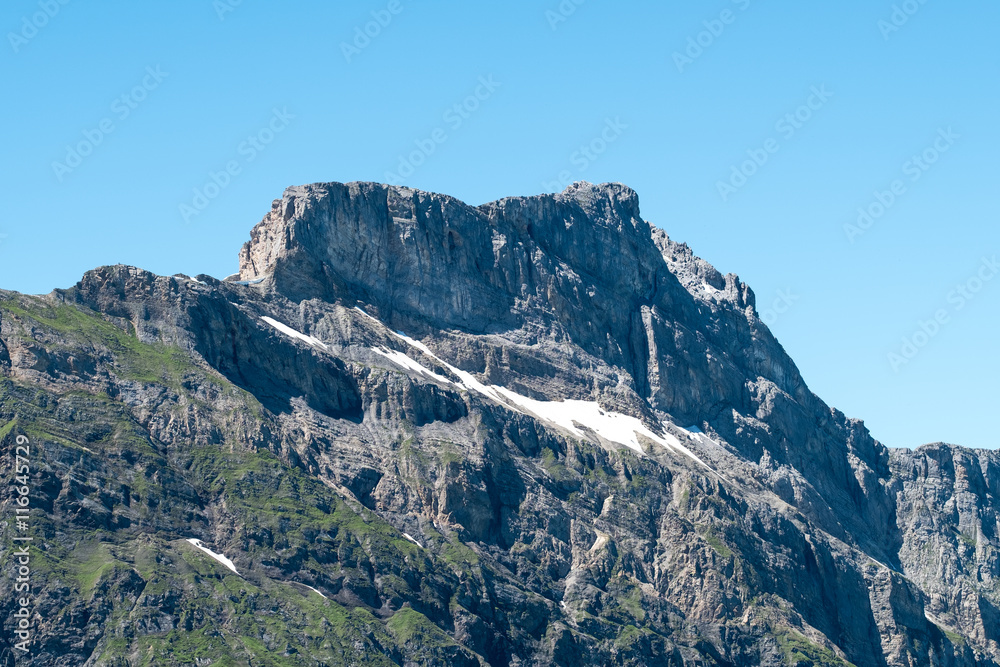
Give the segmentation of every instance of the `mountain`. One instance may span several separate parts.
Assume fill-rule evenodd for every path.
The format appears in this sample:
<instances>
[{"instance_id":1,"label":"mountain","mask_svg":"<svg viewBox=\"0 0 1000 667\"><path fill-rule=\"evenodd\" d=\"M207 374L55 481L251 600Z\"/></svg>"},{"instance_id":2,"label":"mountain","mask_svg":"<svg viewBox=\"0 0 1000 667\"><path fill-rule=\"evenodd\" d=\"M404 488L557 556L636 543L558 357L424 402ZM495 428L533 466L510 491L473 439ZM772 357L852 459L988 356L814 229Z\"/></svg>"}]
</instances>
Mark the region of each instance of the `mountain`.
<instances>
[{"instance_id":1,"label":"mountain","mask_svg":"<svg viewBox=\"0 0 1000 667\"><path fill-rule=\"evenodd\" d=\"M795 365L759 318L751 288L717 270L641 218L637 194L623 185L576 183L561 194L508 198L475 207L444 195L371 183L325 183L287 189L240 250L238 276L159 276L127 265L93 269L74 287L38 297L0 291L0 431L5 479L15 479L27 453L31 514L18 524L19 490L3 498L4 589L12 592L20 574L12 554L30 536L30 653L32 665L458 665L763 665L1000 665L1000 522L1000 455L938 443L914 451L890 449L809 390ZM20 600L3 595L5 664L26 655L15 647Z\"/></svg>"}]
</instances>

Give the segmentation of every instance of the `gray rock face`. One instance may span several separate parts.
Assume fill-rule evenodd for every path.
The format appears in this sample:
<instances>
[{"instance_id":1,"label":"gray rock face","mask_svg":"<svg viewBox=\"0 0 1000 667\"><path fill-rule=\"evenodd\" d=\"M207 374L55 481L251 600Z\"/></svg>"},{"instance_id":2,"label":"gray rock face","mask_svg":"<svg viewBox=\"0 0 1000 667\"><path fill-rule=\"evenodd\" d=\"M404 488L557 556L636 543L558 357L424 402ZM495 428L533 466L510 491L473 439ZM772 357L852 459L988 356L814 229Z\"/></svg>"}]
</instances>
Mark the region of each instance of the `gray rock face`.
<instances>
[{"instance_id":1,"label":"gray rock face","mask_svg":"<svg viewBox=\"0 0 1000 667\"><path fill-rule=\"evenodd\" d=\"M474 208L444 195L369 183L289 187L242 247L238 279L163 277L122 265L90 271L75 288L39 298L0 294L0 426L7 446L19 429L42 441L47 556L40 586L46 664L117 664L186 664L223 649L248 664L356 664L991 665L1000 659L996 496L1000 480L997 456L945 445L893 452L809 391L794 364L758 317L753 292L734 275L724 275L641 219L636 193L621 184L577 184L556 195L504 199ZM239 574L214 571L184 544L195 536L235 561Z\"/></svg>"},{"instance_id":2,"label":"gray rock face","mask_svg":"<svg viewBox=\"0 0 1000 667\"><path fill-rule=\"evenodd\" d=\"M915 452L901 450L892 452L893 489L896 494L899 518L904 538L900 553L906 575L920 586L927 596L926 609L929 615L948 620L976 641L996 652L1000 638L1000 622L998 580L1000 576L1000 556L996 549L999 524L996 500L1000 495L1000 458L995 451L970 450L937 443L920 448Z\"/></svg>"},{"instance_id":3,"label":"gray rock face","mask_svg":"<svg viewBox=\"0 0 1000 667\"><path fill-rule=\"evenodd\" d=\"M545 341L567 353L579 350L625 375L606 378L606 384L622 385L627 397L682 424L708 424L746 456L758 461L766 451L771 461L798 469L831 506L843 508L828 528L847 522L851 534L870 542L888 560L899 539L881 528L891 521L891 500L882 488L865 489L887 473L888 456L861 427L829 409L807 389L794 364L756 316L753 292L734 276L723 276L640 218L637 194L623 185L578 183L559 195L506 199L474 208L445 196L368 183L291 187L256 228L241 253L241 279L260 280L294 301L315 300L366 304L388 325L423 331L459 330L467 334L490 334L533 347ZM563 397L587 396L595 380L585 374L571 383ZM474 364L467 369L484 373L486 365Z\"/></svg>"}]
</instances>

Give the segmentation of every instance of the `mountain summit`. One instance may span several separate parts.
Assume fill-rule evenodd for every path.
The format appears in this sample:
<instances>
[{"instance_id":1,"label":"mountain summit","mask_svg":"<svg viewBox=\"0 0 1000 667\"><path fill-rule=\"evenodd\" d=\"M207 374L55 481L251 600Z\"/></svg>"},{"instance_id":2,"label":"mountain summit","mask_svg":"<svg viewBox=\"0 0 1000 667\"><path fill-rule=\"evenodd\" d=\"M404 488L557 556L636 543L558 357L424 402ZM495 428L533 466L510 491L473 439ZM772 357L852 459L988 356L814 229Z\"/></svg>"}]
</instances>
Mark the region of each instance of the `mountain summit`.
<instances>
[{"instance_id":1,"label":"mountain summit","mask_svg":"<svg viewBox=\"0 0 1000 667\"><path fill-rule=\"evenodd\" d=\"M15 445L32 443L33 658L45 665L967 665L1000 665L1000 532L995 499L1000 492L1000 455L943 444L893 451L813 393L756 312L754 293L734 275L724 275L641 218L637 193L622 184L575 183L560 194L515 197L473 207L449 196L372 183L325 183L289 188L252 232L232 278L159 276L125 265L90 270L76 286L40 298L0 291L0 423L5 471L13 478ZM3 523L3 540L12 546L16 527ZM7 595L4 610L10 620L20 607ZM3 571L10 591L18 573L10 566Z\"/></svg>"}]
</instances>

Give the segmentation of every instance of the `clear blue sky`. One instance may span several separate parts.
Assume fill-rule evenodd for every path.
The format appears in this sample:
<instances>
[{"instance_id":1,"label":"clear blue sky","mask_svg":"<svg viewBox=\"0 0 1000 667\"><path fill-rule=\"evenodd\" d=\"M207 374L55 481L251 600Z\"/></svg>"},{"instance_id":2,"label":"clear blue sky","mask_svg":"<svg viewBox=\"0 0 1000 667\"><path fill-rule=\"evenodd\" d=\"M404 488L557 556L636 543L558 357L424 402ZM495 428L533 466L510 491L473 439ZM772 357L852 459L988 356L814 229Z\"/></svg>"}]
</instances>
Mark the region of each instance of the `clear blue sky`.
<instances>
[{"instance_id":1,"label":"clear blue sky","mask_svg":"<svg viewBox=\"0 0 1000 667\"><path fill-rule=\"evenodd\" d=\"M639 191L644 216L718 267L747 281L814 392L859 419L890 447L938 441L997 448L1000 282L982 262L1000 252L998 93L1000 7L994 2L897 1L883 0L828 2L613 2L560 0L459 2L376 1L271 3L251 0L180 0L176 2L8 0L0 11L4 88L0 286L36 294L71 285L90 267L123 262L159 272L224 276L236 270L238 247L286 186L319 181L385 180L403 168L406 185L453 194L473 204L553 189L559 180L621 181ZM850 241L844 225L856 224L859 206L880 212L875 190L889 205ZM753 156L745 182L731 172Z\"/></svg>"}]
</instances>

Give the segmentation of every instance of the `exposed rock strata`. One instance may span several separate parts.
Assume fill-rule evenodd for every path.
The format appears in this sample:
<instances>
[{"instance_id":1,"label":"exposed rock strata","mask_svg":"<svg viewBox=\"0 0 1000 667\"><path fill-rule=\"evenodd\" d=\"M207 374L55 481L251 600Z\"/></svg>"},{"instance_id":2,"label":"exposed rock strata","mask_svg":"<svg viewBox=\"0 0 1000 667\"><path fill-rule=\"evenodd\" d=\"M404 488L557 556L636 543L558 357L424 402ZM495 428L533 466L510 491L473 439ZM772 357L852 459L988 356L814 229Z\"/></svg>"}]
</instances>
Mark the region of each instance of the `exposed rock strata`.
<instances>
[{"instance_id":1,"label":"exposed rock strata","mask_svg":"<svg viewBox=\"0 0 1000 667\"><path fill-rule=\"evenodd\" d=\"M442 195L368 183L289 187L241 250L239 280L158 276L123 265L92 270L73 288L40 298L0 292L0 422L6 451L20 432L36 442L37 659L52 665L238 664L743 665L993 665L1000 658L997 577L999 459L995 453L938 444L911 451L886 449L864 427L812 395L789 357L758 317L753 292L735 276L722 274L640 218L637 194L621 184L577 184L557 195L506 199L475 207ZM594 401L603 412L562 427L547 401ZM612 429L631 417L645 424L635 452ZM186 542L191 537L233 560L238 575Z\"/></svg>"}]
</instances>

